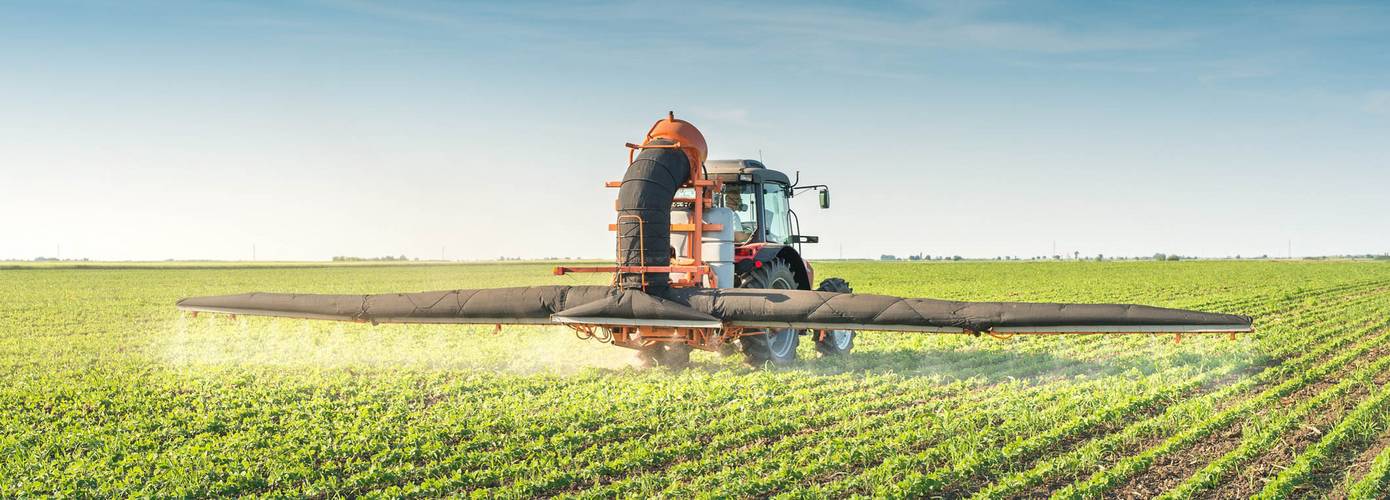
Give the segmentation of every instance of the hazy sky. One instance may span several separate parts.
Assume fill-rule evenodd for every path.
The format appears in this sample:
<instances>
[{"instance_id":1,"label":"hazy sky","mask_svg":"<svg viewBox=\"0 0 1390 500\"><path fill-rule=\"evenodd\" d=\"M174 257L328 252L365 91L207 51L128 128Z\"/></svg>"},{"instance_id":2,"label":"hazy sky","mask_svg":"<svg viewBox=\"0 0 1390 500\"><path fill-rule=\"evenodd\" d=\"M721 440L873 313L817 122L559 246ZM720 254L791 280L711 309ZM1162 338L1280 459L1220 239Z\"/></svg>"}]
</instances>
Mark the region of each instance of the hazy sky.
<instances>
[{"instance_id":1,"label":"hazy sky","mask_svg":"<svg viewBox=\"0 0 1390 500\"><path fill-rule=\"evenodd\" d=\"M895 3L867 9L856 2L749 6L700 2L514 4L506 2L122 2L2 2L0 11L0 259L53 256L105 259L249 259L253 243L260 259L324 259L333 255L486 258L501 256L612 256L613 190L602 187L626 168L624 142L638 140L652 122L672 109L704 130L713 158L762 157L771 166L832 187L834 208L818 211L812 195L796 199L804 233L822 237L805 251L813 258L908 253L1029 256L1077 250L1085 254L1283 255L1290 239L1295 255L1390 252L1390 6L1384 3L1314 5L1262 3Z\"/></svg>"}]
</instances>

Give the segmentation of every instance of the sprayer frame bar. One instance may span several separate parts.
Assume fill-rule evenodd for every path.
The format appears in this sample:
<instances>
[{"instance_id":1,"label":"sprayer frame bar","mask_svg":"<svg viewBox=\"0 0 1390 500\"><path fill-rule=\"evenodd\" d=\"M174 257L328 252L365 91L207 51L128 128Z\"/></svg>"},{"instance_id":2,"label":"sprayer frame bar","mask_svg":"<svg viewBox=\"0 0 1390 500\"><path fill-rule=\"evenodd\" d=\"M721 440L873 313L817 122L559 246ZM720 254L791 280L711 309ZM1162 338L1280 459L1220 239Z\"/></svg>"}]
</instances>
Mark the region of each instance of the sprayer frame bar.
<instances>
[{"instance_id":1,"label":"sprayer frame bar","mask_svg":"<svg viewBox=\"0 0 1390 500\"><path fill-rule=\"evenodd\" d=\"M750 331L738 326L728 325L721 327L677 327L642 325L623 325L588 323L563 323L568 327L576 331L582 339L595 339L618 346L639 350L663 343L685 344L694 348L718 353L723 347L744 336L766 334L762 331Z\"/></svg>"},{"instance_id":2,"label":"sprayer frame bar","mask_svg":"<svg viewBox=\"0 0 1390 500\"><path fill-rule=\"evenodd\" d=\"M608 266L584 267L556 266L553 271L555 275L564 275L568 273L602 273L631 272L655 272L678 273L698 273L707 269L707 266L679 265L673 266Z\"/></svg>"}]
</instances>

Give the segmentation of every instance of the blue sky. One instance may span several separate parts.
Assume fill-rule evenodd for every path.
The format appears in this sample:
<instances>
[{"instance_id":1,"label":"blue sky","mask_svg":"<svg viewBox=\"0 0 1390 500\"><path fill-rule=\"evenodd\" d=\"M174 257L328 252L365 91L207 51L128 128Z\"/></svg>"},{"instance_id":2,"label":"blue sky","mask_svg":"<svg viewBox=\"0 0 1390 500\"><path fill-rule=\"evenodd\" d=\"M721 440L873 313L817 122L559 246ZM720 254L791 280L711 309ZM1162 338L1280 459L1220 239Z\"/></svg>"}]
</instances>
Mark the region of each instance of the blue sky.
<instances>
[{"instance_id":1,"label":"blue sky","mask_svg":"<svg viewBox=\"0 0 1390 500\"><path fill-rule=\"evenodd\" d=\"M1078 251L1086 255L1283 255L1290 240L1296 255L1390 252L1390 4L950 2L729 4L385 2L328 0L305 2L0 2L0 192L0 259L62 255L98 259L249 259L253 243L261 259L323 259L333 255L398 255L456 258L610 256L613 191L601 186L625 169L625 148L669 109L699 125L709 140L712 158L762 157L771 166L832 186L835 207L821 212L810 198L796 200L805 233L823 237L806 252L814 258L877 256L881 253L986 256Z\"/></svg>"}]
</instances>

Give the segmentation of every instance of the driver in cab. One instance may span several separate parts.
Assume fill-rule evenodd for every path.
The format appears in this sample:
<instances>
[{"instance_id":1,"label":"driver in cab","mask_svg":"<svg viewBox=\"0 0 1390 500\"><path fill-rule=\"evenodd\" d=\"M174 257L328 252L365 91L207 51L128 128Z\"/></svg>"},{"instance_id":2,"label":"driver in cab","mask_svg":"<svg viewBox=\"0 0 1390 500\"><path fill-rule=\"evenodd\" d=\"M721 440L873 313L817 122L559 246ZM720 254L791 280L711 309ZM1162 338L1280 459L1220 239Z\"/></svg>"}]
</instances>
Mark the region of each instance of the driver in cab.
<instances>
[{"instance_id":1,"label":"driver in cab","mask_svg":"<svg viewBox=\"0 0 1390 500\"><path fill-rule=\"evenodd\" d=\"M744 201L741 185L726 185L723 194L723 206L733 211L734 229L734 240L740 242L745 242L750 240L753 233L756 229L756 220L743 222L743 214L751 213L750 208Z\"/></svg>"}]
</instances>

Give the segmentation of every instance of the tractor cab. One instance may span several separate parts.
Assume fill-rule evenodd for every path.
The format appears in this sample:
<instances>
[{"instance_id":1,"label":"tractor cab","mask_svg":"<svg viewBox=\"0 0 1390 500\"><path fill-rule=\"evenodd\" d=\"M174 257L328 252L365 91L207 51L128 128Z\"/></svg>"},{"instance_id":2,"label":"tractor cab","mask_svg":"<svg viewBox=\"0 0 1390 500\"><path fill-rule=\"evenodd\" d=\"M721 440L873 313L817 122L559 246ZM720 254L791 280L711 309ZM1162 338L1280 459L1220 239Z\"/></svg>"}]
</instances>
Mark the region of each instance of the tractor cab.
<instances>
[{"instance_id":1,"label":"tractor cab","mask_svg":"<svg viewBox=\"0 0 1390 500\"><path fill-rule=\"evenodd\" d=\"M790 209L790 199L796 191L812 188L821 189L822 208L828 208L828 192L824 186L797 187L784 173L766 168L762 163L754 160L710 160L705 163L705 170L708 178L722 181L723 189L715 195L715 202L733 211L736 219L735 240L737 245L757 244L761 243L783 245L817 242L817 238L800 235L795 213Z\"/></svg>"},{"instance_id":2,"label":"tractor cab","mask_svg":"<svg viewBox=\"0 0 1390 500\"><path fill-rule=\"evenodd\" d=\"M818 237L801 235L797 215L790 207L790 198L797 193L812 189L819 190L821 208L829 208L829 193L825 185L799 186L784 173L767 168L759 160L709 160L705 162L705 174L708 179L721 181L722 187L714 196L714 203L729 209L734 213L735 266L741 286L748 281L747 276L764 265L785 265L796 278L791 288L811 289L813 274L809 264L801 257L800 244L818 242Z\"/></svg>"}]
</instances>

